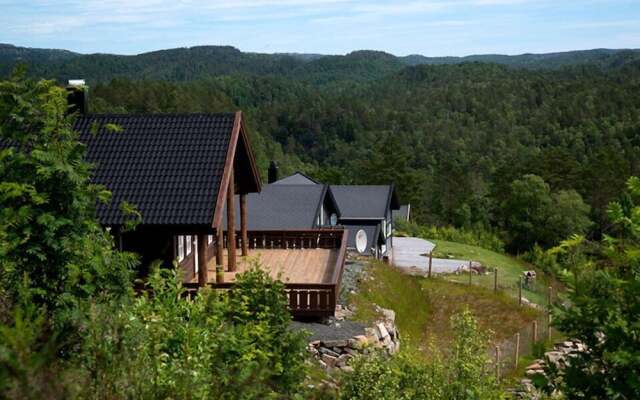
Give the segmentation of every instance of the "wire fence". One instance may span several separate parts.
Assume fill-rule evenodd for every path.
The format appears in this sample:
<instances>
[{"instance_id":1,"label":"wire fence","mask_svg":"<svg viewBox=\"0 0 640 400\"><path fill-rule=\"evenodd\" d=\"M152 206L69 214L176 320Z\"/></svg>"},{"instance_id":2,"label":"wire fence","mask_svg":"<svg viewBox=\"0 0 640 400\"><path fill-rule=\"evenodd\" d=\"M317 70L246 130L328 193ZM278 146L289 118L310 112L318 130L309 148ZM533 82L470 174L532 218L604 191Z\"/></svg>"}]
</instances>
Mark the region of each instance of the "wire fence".
<instances>
[{"instance_id":1,"label":"wire fence","mask_svg":"<svg viewBox=\"0 0 640 400\"><path fill-rule=\"evenodd\" d=\"M556 289L552 283L537 278L528 271L516 279L512 276L506 278L500 277L500 271L496 268L481 269L471 263L468 269L449 279L462 284L485 287L499 293L505 294L524 307L532 307L539 311L536 316L528 325L523 327L510 338L500 341L491 351L492 365L498 378L504 377L519 367L519 359L524 356L542 356L534 353L544 351L544 345L559 337L559 333L553 328L550 310L554 300ZM535 344L539 344L537 350Z\"/></svg>"}]
</instances>

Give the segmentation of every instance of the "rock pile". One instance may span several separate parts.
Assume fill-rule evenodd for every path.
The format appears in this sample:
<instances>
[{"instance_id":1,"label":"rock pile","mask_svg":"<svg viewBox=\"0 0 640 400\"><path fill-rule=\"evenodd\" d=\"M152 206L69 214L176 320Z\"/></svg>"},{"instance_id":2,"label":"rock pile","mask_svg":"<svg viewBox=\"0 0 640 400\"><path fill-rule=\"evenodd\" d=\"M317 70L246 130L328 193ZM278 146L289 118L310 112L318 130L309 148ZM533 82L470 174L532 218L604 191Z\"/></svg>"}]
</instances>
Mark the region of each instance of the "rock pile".
<instances>
[{"instance_id":1,"label":"rock pile","mask_svg":"<svg viewBox=\"0 0 640 400\"><path fill-rule=\"evenodd\" d=\"M336 368L346 372L352 372L353 370L349 364L351 359L358 355L364 355L369 354L373 351L382 351L390 355L396 353L400 347L400 340L399 333L395 325L395 312L392 310L378 308L379 313L383 316L371 327L365 328L365 334L354 336L348 339L332 340L315 340L308 344L308 351L313 354L323 368L331 369Z\"/></svg>"},{"instance_id":2,"label":"rock pile","mask_svg":"<svg viewBox=\"0 0 640 400\"><path fill-rule=\"evenodd\" d=\"M534 386L533 381L536 376L546 377L545 369L552 366L555 369L562 370L570 364L570 360L579 353L587 350L586 346L578 340L569 340L567 341L559 342L555 344L553 350L545 353L544 358L536 360L525 369L526 378L522 379L519 387L512 391L513 397L517 399L536 400L542 398L539 390Z\"/></svg>"}]
</instances>

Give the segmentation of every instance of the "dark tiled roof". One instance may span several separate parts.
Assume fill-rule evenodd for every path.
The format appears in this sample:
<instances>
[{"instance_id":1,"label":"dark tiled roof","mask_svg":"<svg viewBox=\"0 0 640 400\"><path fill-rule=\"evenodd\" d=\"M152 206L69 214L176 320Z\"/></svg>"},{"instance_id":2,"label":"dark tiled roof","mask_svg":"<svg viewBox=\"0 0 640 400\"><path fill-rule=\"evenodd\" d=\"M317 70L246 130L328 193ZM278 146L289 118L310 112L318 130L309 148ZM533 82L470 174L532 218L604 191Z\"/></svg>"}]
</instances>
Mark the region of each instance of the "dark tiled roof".
<instances>
[{"instance_id":1,"label":"dark tiled roof","mask_svg":"<svg viewBox=\"0 0 640 400\"><path fill-rule=\"evenodd\" d=\"M330 187L340 212L342 219L384 219L387 213L388 206L396 210L398 207L394 189L392 185L331 185Z\"/></svg>"},{"instance_id":2,"label":"dark tiled roof","mask_svg":"<svg viewBox=\"0 0 640 400\"><path fill-rule=\"evenodd\" d=\"M249 230L305 229L312 229L321 204L327 192L327 185L279 185L272 184L263 186L261 193L251 193L247 195L247 226ZM239 210L239 199L236 195L236 226L240 227ZM226 206L224 221L226 225Z\"/></svg>"},{"instance_id":3,"label":"dark tiled roof","mask_svg":"<svg viewBox=\"0 0 640 400\"><path fill-rule=\"evenodd\" d=\"M107 187L113 194L111 202L98 208L98 217L104 225L118 225L124 221L120 208L121 202L126 201L136 206L141 213L143 224L158 224L211 225L216 205L216 198L223 173L228 148L234 125L234 113L221 114L181 114L113 115L99 114L78 116L74 127L80 134L80 140L87 145L87 160L95 165L93 181ZM103 126L110 122L122 128L122 132L107 132ZM92 134L92 126L100 127L97 135Z\"/></svg>"},{"instance_id":4,"label":"dark tiled roof","mask_svg":"<svg viewBox=\"0 0 640 400\"><path fill-rule=\"evenodd\" d=\"M319 184L317 182L303 173L299 172L294 173L294 174L276 181L272 184L283 185L310 185Z\"/></svg>"}]
</instances>

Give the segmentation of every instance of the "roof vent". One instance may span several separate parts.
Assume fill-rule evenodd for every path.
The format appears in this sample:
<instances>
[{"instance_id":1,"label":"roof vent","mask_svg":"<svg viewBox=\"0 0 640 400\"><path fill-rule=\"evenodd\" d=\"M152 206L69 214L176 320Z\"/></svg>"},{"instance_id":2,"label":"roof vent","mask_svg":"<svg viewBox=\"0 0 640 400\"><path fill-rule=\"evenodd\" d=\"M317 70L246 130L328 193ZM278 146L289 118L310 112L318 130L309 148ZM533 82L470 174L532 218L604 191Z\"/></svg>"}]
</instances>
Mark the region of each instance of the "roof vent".
<instances>
[{"instance_id":1,"label":"roof vent","mask_svg":"<svg viewBox=\"0 0 640 400\"><path fill-rule=\"evenodd\" d=\"M268 183L270 184L276 182L278 179L278 175L279 175L278 171L279 169L276 162L275 161L271 161L268 171Z\"/></svg>"}]
</instances>

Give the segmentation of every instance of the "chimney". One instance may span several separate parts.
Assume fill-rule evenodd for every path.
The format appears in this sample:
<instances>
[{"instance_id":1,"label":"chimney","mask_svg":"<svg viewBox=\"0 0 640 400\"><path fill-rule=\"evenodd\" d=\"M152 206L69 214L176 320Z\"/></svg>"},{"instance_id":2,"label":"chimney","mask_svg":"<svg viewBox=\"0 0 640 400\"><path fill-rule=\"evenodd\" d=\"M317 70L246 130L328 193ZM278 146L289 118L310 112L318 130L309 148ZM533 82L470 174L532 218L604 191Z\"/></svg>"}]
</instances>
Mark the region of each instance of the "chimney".
<instances>
[{"instance_id":1,"label":"chimney","mask_svg":"<svg viewBox=\"0 0 640 400\"><path fill-rule=\"evenodd\" d=\"M67 113L72 114L77 112L84 115L87 111L87 100L88 88L85 83L85 80L81 79L77 79L75 80L69 80L67 87L67 99L69 107Z\"/></svg>"},{"instance_id":2,"label":"chimney","mask_svg":"<svg viewBox=\"0 0 640 400\"><path fill-rule=\"evenodd\" d=\"M269 184L273 183L278 180L278 169L279 169L276 162L275 161L271 161L268 171L268 182Z\"/></svg>"}]
</instances>

